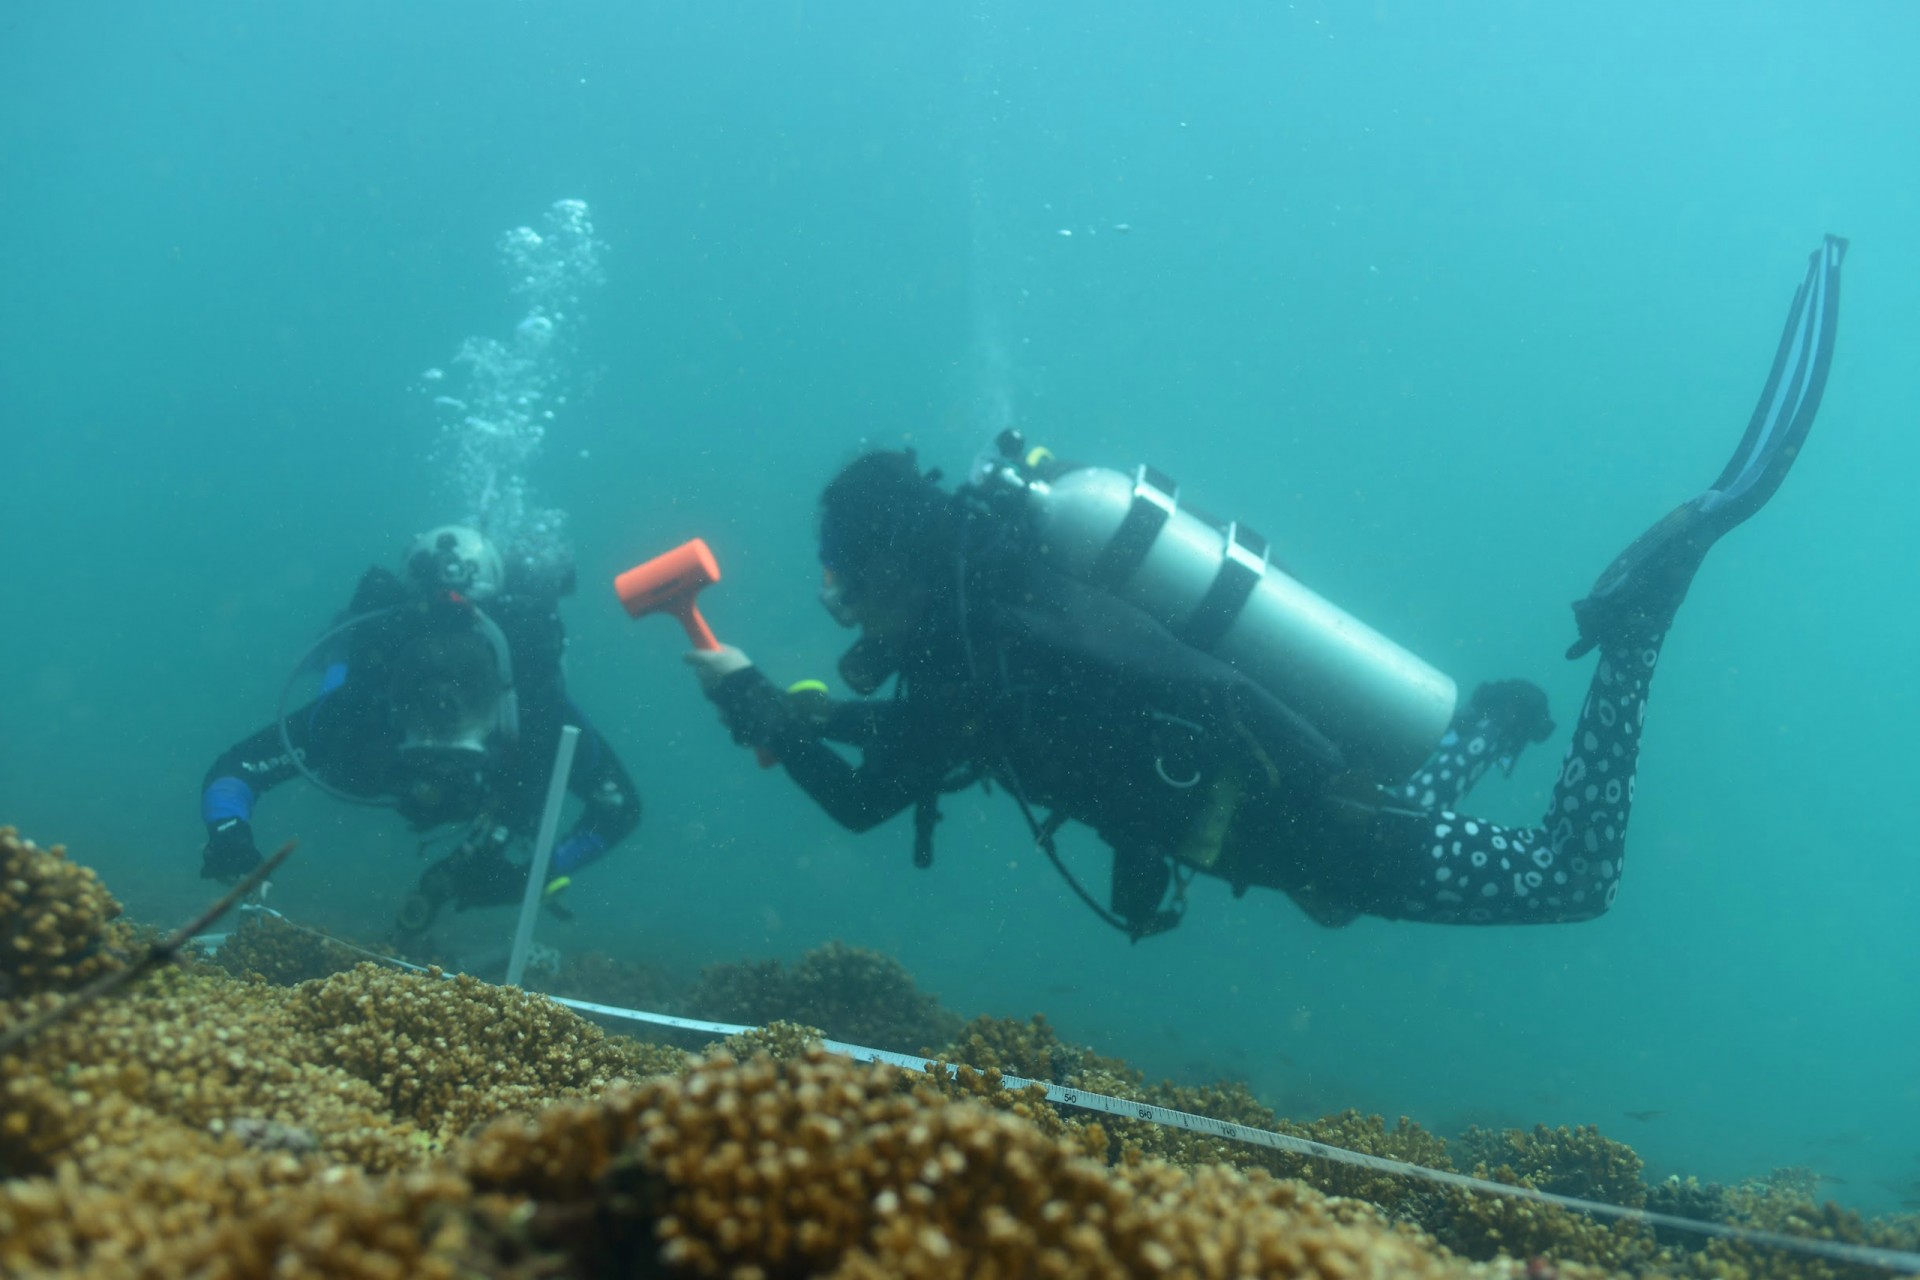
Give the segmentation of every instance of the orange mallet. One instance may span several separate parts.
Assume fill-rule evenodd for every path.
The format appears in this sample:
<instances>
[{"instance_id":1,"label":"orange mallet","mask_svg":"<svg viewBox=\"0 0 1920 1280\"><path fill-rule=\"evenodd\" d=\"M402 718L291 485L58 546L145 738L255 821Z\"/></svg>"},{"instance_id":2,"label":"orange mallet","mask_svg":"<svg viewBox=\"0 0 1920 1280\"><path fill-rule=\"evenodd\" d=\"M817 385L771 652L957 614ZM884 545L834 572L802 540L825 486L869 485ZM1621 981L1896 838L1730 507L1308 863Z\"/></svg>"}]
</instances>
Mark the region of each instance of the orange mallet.
<instances>
[{"instance_id":1,"label":"orange mallet","mask_svg":"<svg viewBox=\"0 0 1920 1280\"><path fill-rule=\"evenodd\" d=\"M722 576L716 559L704 539L696 538L617 576L613 585L624 607L635 619L662 611L678 619L695 648L712 651L721 647L696 605L697 592L719 581ZM765 748L756 748L756 756L763 769L777 762Z\"/></svg>"},{"instance_id":2,"label":"orange mallet","mask_svg":"<svg viewBox=\"0 0 1920 1280\"><path fill-rule=\"evenodd\" d=\"M721 646L695 605L698 592L722 578L717 560L702 538L696 538L622 573L615 578L614 588L627 612L635 619L663 611L678 619L695 649L718 650Z\"/></svg>"}]
</instances>

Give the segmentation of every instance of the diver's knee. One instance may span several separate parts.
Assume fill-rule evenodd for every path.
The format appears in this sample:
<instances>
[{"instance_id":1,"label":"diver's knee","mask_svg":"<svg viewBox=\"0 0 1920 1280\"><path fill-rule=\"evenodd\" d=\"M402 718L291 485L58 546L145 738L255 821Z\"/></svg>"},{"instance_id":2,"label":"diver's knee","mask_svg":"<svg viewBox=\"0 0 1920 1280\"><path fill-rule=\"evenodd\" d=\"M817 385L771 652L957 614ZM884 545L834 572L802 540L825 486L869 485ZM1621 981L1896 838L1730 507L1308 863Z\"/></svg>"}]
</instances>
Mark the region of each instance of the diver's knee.
<instances>
[{"instance_id":1,"label":"diver's knee","mask_svg":"<svg viewBox=\"0 0 1920 1280\"><path fill-rule=\"evenodd\" d=\"M1309 919L1323 928L1343 928L1355 922L1362 914L1361 910L1329 893L1312 886L1297 886L1283 890Z\"/></svg>"},{"instance_id":2,"label":"diver's knee","mask_svg":"<svg viewBox=\"0 0 1920 1280\"><path fill-rule=\"evenodd\" d=\"M1619 892L1619 879L1615 877L1576 898L1561 909L1558 919L1564 923L1580 923L1597 919L1609 912L1614 905Z\"/></svg>"}]
</instances>

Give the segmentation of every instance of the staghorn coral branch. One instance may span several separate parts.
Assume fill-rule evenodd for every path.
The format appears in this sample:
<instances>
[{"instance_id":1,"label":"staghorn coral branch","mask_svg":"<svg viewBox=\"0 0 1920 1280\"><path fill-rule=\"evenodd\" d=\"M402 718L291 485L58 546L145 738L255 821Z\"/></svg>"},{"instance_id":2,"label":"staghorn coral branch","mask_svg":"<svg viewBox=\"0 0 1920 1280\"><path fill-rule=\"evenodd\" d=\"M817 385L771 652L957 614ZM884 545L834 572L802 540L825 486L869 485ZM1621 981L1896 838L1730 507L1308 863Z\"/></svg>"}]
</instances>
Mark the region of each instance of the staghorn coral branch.
<instances>
[{"instance_id":1,"label":"staghorn coral branch","mask_svg":"<svg viewBox=\"0 0 1920 1280\"><path fill-rule=\"evenodd\" d=\"M290 840L234 886L202 914L150 948L145 956L130 966L100 976L53 1007L0 1034L0 1057L9 1053L51 1025L128 985L171 960L192 938L213 923L267 879L297 849L298 840Z\"/></svg>"}]
</instances>

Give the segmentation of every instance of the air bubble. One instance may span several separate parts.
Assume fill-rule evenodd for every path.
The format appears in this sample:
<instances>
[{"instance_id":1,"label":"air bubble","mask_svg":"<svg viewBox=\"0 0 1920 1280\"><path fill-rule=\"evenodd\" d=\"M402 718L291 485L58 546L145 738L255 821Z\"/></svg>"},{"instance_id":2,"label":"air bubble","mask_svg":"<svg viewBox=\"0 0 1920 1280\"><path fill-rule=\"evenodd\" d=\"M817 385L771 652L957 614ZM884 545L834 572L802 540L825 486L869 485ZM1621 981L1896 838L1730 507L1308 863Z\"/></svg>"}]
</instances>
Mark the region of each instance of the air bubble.
<instances>
[{"instance_id":1,"label":"air bubble","mask_svg":"<svg viewBox=\"0 0 1920 1280\"><path fill-rule=\"evenodd\" d=\"M442 416L441 437L434 453L466 521L488 532L509 559L537 571L563 568L569 557L564 538L565 512L534 508L527 475L556 413L545 405L565 406L572 337L580 328L579 304L605 282L599 261L606 246L595 237L590 211L584 200L555 201L539 225L511 228L496 242L512 293L526 308L509 341L480 336L465 339L447 370L431 369L422 378L433 389L432 404Z\"/></svg>"}]
</instances>

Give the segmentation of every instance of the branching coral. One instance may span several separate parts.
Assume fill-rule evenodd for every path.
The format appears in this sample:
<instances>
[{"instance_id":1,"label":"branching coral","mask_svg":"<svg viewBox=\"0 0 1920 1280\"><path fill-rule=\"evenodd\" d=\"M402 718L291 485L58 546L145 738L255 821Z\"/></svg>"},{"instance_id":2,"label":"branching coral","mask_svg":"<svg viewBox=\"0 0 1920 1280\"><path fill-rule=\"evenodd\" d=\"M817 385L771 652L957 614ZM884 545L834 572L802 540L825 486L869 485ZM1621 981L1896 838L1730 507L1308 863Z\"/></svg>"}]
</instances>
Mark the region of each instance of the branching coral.
<instances>
[{"instance_id":1,"label":"branching coral","mask_svg":"<svg viewBox=\"0 0 1920 1280\"><path fill-rule=\"evenodd\" d=\"M443 1136L455 1136L480 1120L568 1095L597 1091L613 1080L646 1073L630 1041L616 1040L549 999L462 976L448 980L434 974L397 973L368 964L293 991L287 1005L291 1018L316 1047L318 1059L374 1086L388 1113Z\"/></svg>"},{"instance_id":2,"label":"branching coral","mask_svg":"<svg viewBox=\"0 0 1920 1280\"><path fill-rule=\"evenodd\" d=\"M1026 1021L982 1016L965 1023L951 1042L938 1051L944 1060L968 1064L980 1070L996 1070L1030 1079L1060 1083L1085 1067L1090 1052L1061 1040L1044 1015L1036 1015Z\"/></svg>"},{"instance_id":3,"label":"branching coral","mask_svg":"<svg viewBox=\"0 0 1920 1280\"><path fill-rule=\"evenodd\" d=\"M1556 1206L1503 1197L1454 1193L1446 1210L1431 1216L1430 1225L1447 1245L1471 1257L1490 1257L1500 1252L1578 1260L1615 1269L1640 1269L1652 1263L1657 1245L1649 1228L1632 1222L1599 1220ZM1541 1124L1530 1131L1469 1129L1459 1140L1460 1153L1478 1176L1500 1182L1629 1207L1644 1207L1648 1190L1640 1177L1642 1161L1628 1146L1606 1138L1593 1126L1551 1129Z\"/></svg>"},{"instance_id":4,"label":"branching coral","mask_svg":"<svg viewBox=\"0 0 1920 1280\"><path fill-rule=\"evenodd\" d=\"M1043 1016L1026 1021L975 1018L940 1055L944 1060L1043 1080L1316 1141L1434 1168L1452 1169L1445 1142L1404 1117L1390 1130L1379 1117L1347 1112L1303 1125L1283 1120L1238 1081L1201 1086L1147 1084L1141 1073L1120 1061L1060 1040ZM1403 1177L1304 1157L1133 1119L1110 1117L1103 1121L1116 1157L1132 1153L1187 1167L1219 1162L1305 1180L1331 1194L1364 1198L1411 1216L1428 1202L1420 1186Z\"/></svg>"},{"instance_id":5,"label":"branching coral","mask_svg":"<svg viewBox=\"0 0 1920 1280\"><path fill-rule=\"evenodd\" d=\"M777 1019L764 1025L729 1037L723 1043L724 1050L737 1057L746 1058L762 1053L780 1061L803 1057L825 1037L820 1029Z\"/></svg>"},{"instance_id":6,"label":"branching coral","mask_svg":"<svg viewBox=\"0 0 1920 1280\"><path fill-rule=\"evenodd\" d=\"M661 1079L591 1104L562 1105L529 1122L497 1125L481 1133L465 1151L462 1165L478 1188L547 1202L590 1194L600 1201L597 1211L554 1215L551 1242L569 1250L575 1274L632 1274L657 1257L672 1275L895 1277L1212 1275L1323 1276L1461 1274L1462 1268L1361 1210L1353 1222L1310 1189L1215 1167L1193 1175L1153 1161L1115 1170L1012 1115L940 1097L891 1068L865 1068L815 1052L798 1062L707 1060L683 1080ZM634 1214L654 1214L650 1230L635 1231Z\"/></svg>"},{"instance_id":7,"label":"branching coral","mask_svg":"<svg viewBox=\"0 0 1920 1280\"><path fill-rule=\"evenodd\" d=\"M805 953L790 974L788 1017L820 1025L845 1041L922 1053L952 1038L961 1020L941 1007L936 997L920 991L899 961L875 951L834 942Z\"/></svg>"},{"instance_id":8,"label":"branching coral","mask_svg":"<svg viewBox=\"0 0 1920 1280\"><path fill-rule=\"evenodd\" d=\"M1818 1182L1807 1169L1780 1169L1767 1176L1719 1189L1726 1221L1770 1231L1908 1251L1920 1251L1920 1217L1913 1216L1872 1222L1831 1202L1819 1203L1812 1197ZM1756 1280L1862 1280L1885 1274L1862 1267L1799 1257L1737 1241L1713 1239L1689 1258L1691 1274L1716 1280L1732 1277Z\"/></svg>"},{"instance_id":9,"label":"branching coral","mask_svg":"<svg viewBox=\"0 0 1920 1280\"><path fill-rule=\"evenodd\" d=\"M960 1027L960 1019L941 1008L936 998L921 992L896 960L876 952L835 942L809 952L790 970L777 961L712 966L704 972L686 999L686 1011L698 1017L755 1024L782 1019L822 1028L828 1035L844 1041L921 1053L948 1041Z\"/></svg>"},{"instance_id":10,"label":"branching coral","mask_svg":"<svg viewBox=\"0 0 1920 1280\"><path fill-rule=\"evenodd\" d=\"M366 960L365 955L314 930L292 925L272 915L256 914L231 933L212 959L216 965L237 978L257 978L278 985L291 985L345 971Z\"/></svg>"},{"instance_id":11,"label":"branching coral","mask_svg":"<svg viewBox=\"0 0 1920 1280\"><path fill-rule=\"evenodd\" d=\"M1593 1125L1557 1128L1537 1125L1531 1131L1470 1128L1457 1140L1462 1163L1508 1167L1529 1186L1546 1191L1635 1208L1645 1205L1647 1189L1642 1177L1643 1161L1629 1146L1606 1137Z\"/></svg>"},{"instance_id":12,"label":"branching coral","mask_svg":"<svg viewBox=\"0 0 1920 1280\"><path fill-rule=\"evenodd\" d=\"M675 995L674 986L665 974L645 966L617 959L600 952L566 954L553 977L536 985L544 992L630 1009L657 1010L673 1004Z\"/></svg>"},{"instance_id":13,"label":"branching coral","mask_svg":"<svg viewBox=\"0 0 1920 1280\"><path fill-rule=\"evenodd\" d=\"M913 1073L862 1066L813 1051L795 1061L706 1059L684 1078L661 1077L489 1124L428 1169L375 1176L310 1155L250 1150L230 1136L163 1152L159 1144L83 1175L12 1181L0 1189L0 1268L77 1276L359 1277L583 1275L917 1277L1207 1275L1333 1276L1466 1274L1416 1237L1300 1186L1212 1167L1193 1174L1146 1160L1116 1170L1014 1115L942 1096Z\"/></svg>"},{"instance_id":14,"label":"branching coral","mask_svg":"<svg viewBox=\"0 0 1920 1280\"><path fill-rule=\"evenodd\" d=\"M0 1062L0 1275L281 1280L286 1277L825 1276L856 1280L881 1277L1517 1275L1515 1256L1552 1255L1530 1274L1589 1275L1581 1263L1705 1276L1843 1276L1843 1269L1724 1241L1690 1253L1660 1249L1638 1228L1609 1228L1553 1207L1436 1191L1399 1179L1125 1120L1054 1109L1037 1089L1007 1090L1002 1069L1445 1168L1446 1148L1417 1125L1345 1113L1300 1127L1277 1118L1243 1086L1150 1086L1128 1065L1060 1041L1044 1022L979 1021L953 1036L950 1057L988 1068L900 1072L824 1056L808 1027L776 1022L704 1060L608 1036L546 999L484 984L361 967L290 990L198 968L163 968L134 988L73 1012ZM1631 1203L1640 1183L1637 1156L1589 1129L1470 1135L1457 1152L1508 1180ZM117 922L103 889L7 834L4 855L41 878L5 886L11 911L51 916L74 945L35 971L45 981L110 964ZM1803 1184L1786 1177L1694 1197L1680 1183L1649 1202L1825 1237L1912 1249L1914 1231L1811 1204ZM847 992L888 993L890 1016L926 1017L932 1002L865 954L841 949L798 969L848 1016ZM1452 1258L1408 1218L1461 1248L1498 1261L1487 1267ZM15 1021L51 996L0 998L0 1021ZM877 1021L857 1038L905 1044Z\"/></svg>"},{"instance_id":15,"label":"branching coral","mask_svg":"<svg viewBox=\"0 0 1920 1280\"><path fill-rule=\"evenodd\" d=\"M1701 1183L1697 1178L1670 1176L1664 1181L1648 1188L1646 1206L1651 1212L1703 1221L1726 1221L1729 1216L1726 1189L1717 1183ZM1673 1228L1655 1227L1655 1237L1664 1245L1694 1250L1705 1248L1707 1237Z\"/></svg>"},{"instance_id":16,"label":"branching coral","mask_svg":"<svg viewBox=\"0 0 1920 1280\"><path fill-rule=\"evenodd\" d=\"M67 861L64 848L41 849L11 827L0 827L0 999L46 992L72 990L125 963L125 952L133 941L126 925L117 921L123 909L92 870Z\"/></svg>"},{"instance_id":17,"label":"branching coral","mask_svg":"<svg viewBox=\"0 0 1920 1280\"><path fill-rule=\"evenodd\" d=\"M316 1047L274 989L240 984L219 976L162 971L132 995L95 1005L50 1028L18 1054L0 1060L0 1161L14 1173L50 1171L60 1160L87 1166L160 1135L178 1136L184 1150L205 1151L217 1144L212 1128L239 1120L275 1123L312 1132L332 1157L383 1169L412 1159L417 1146L408 1126L396 1126L374 1088L318 1061Z\"/></svg>"}]
</instances>

